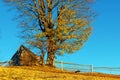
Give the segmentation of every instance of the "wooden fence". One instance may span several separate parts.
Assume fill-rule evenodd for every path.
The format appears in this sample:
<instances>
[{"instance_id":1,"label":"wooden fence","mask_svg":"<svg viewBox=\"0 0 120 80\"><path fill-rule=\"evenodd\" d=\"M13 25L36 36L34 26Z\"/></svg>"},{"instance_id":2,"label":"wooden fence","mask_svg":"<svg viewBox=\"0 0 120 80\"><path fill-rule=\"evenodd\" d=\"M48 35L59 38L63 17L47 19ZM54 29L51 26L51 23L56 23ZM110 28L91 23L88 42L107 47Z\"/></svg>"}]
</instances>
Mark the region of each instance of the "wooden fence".
<instances>
[{"instance_id":1,"label":"wooden fence","mask_svg":"<svg viewBox=\"0 0 120 80\"><path fill-rule=\"evenodd\" d=\"M91 64L88 65L84 64L78 64L67 62L59 61L55 61L55 66L60 69L63 70L75 71L73 72L77 71L82 72L97 72L111 74L120 74L120 67L96 67Z\"/></svg>"},{"instance_id":2,"label":"wooden fence","mask_svg":"<svg viewBox=\"0 0 120 80\"><path fill-rule=\"evenodd\" d=\"M0 62L0 66L8 66L9 64L10 63L6 61L4 62Z\"/></svg>"}]
</instances>

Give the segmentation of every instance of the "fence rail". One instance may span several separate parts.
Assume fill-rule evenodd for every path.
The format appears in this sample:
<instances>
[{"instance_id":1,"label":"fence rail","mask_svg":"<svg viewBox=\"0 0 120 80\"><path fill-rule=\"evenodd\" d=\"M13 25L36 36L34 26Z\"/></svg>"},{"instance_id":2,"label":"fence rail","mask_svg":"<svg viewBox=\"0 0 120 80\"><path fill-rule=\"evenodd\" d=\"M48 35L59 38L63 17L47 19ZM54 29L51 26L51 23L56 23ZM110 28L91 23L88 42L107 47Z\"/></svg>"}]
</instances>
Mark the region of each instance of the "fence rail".
<instances>
[{"instance_id":1,"label":"fence rail","mask_svg":"<svg viewBox=\"0 0 120 80\"><path fill-rule=\"evenodd\" d=\"M9 64L10 63L6 61L4 62L0 62L0 66L8 66Z\"/></svg>"},{"instance_id":2,"label":"fence rail","mask_svg":"<svg viewBox=\"0 0 120 80\"><path fill-rule=\"evenodd\" d=\"M91 64L88 65L84 64L78 64L67 62L59 61L55 61L55 66L60 69L63 70L77 71L84 72L98 72L112 74L120 74L120 67L95 67Z\"/></svg>"},{"instance_id":3,"label":"fence rail","mask_svg":"<svg viewBox=\"0 0 120 80\"><path fill-rule=\"evenodd\" d=\"M82 64L78 64L67 62L59 61L55 61L55 65L56 67L61 69L62 70L66 70L75 71L79 70L81 72L93 72L93 65Z\"/></svg>"}]
</instances>

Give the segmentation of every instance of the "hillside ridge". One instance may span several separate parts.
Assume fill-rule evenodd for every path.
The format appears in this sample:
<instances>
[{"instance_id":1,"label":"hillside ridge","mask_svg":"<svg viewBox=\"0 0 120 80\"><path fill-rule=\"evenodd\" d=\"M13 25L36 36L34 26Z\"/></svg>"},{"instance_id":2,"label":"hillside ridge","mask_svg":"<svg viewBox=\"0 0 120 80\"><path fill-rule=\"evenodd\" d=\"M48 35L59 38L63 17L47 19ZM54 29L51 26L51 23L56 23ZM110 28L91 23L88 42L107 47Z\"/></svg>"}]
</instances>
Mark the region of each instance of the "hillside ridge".
<instances>
[{"instance_id":1,"label":"hillside ridge","mask_svg":"<svg viewBox=\"0 0 120 80\"><path fill-rule=\"evenodd\" d=\"M105 74L101 73L78 73L66 71L57 69L58 68L53 68L45 66L34 67L18 66L14 66L12 67L0 67L0 79L5 78L7 78L3 80L45 80L43 79L47 80L45 79L50 80L75 80L73 79L80 80L89 80L87 79L94 80L120 80L120 75ZM35 79L30 79L33 78ZM11 79L8 79L9 78Z\"/></svg>"}]
</instances>

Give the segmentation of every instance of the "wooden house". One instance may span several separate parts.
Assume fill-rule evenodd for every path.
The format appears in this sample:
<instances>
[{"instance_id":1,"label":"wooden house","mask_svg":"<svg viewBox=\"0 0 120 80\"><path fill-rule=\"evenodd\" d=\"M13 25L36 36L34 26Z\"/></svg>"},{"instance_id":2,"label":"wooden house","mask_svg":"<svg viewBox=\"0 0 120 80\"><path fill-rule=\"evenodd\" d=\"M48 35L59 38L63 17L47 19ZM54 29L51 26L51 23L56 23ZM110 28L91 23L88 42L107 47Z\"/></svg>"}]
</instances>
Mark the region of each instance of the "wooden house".
<instances>
[{"instance_id":1,"label":"wooden house","mask_svg":"<svg viewBox=\"0 0 120 80\"><path fill-rule=\"evenodd\" d=\"M16 52L11 59L9 63L11 67L12 66L35 66L39 65L39 57L37 56L31 51L27 48L25 46L21 45L20 47Z\"/></svg>"}]
</instances>

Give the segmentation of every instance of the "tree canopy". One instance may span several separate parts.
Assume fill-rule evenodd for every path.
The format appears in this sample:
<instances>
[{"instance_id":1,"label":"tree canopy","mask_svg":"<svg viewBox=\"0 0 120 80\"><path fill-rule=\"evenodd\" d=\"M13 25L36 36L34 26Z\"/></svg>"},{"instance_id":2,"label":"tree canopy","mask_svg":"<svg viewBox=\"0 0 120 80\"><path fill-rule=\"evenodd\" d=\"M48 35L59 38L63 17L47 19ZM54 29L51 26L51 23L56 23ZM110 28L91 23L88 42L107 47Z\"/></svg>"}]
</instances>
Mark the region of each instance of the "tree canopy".
<instances>
[{"instance_id":1,"label":"tree canopy","mask_svg":"<svg viewBox=\"0 0 120 80\"><path fill-rule=\"evenodd\" d=\"M62 55L65 53L73 53L78 50L83 46L84 42L86 42L90 35L92 30L91 23L93 21L94 17L94 12L92 8L93 2L92 0L5 0L3 1L9 4L9 6L10 6L17 11L16 14L16 18L19 22L19 27L20 27L22 31L22 35L21 37L29 44L37 48L41 51L41 55L40 57L43 65L44 61L44 55L47 54L47 60L46 64L50 66L54 66L53 62L54 64L55 55Z\"/></svg>"}]
</instances>

